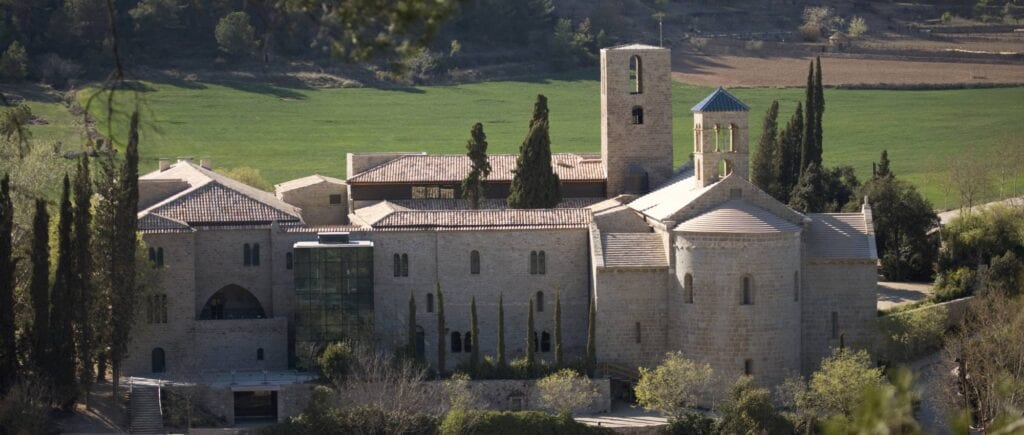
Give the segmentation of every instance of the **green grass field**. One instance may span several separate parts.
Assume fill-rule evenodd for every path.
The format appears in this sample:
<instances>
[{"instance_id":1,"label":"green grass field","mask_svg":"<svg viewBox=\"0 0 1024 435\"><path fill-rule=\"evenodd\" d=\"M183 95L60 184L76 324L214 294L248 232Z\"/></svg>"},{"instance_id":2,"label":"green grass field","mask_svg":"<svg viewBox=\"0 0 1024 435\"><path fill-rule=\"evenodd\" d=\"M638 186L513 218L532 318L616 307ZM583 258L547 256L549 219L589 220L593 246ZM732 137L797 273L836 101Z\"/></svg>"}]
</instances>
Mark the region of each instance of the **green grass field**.
<instances>
[{"instance_id":1,"label":"green grass field","mask_svg":"<svg viewBox=\"0 0 1024 435\"><path fill-rule=\"evenodd\" d=\"M185 156L212 158L217 168L248 166L257 168L272 184L314 173L344 177L346 152L379 151L425 151L431 153L462 153L473 122L484 122L491 153L515 153L526 132L535 95L543 92L549 99L552 143L554 151L599 152L600 143L598 82L589 76L533 81L508 81L448 86L419 87L406 90L357 89L298 89L238 83L148 83L141 95L143 127L141 138L143 171L154 169L158 159ZM954 195L942 188L940 168L948 162L1012 143L1020 148L1024 132L1024 88L927 91L857 90L826 90L825 139L825 164L851 164L863 180L870 176L871 163L883 149L888 149L897 175L916 184L938 208L953 207ZM757 142L764 112L774 98L783 103L780 117L783 124L803 95L802 89L759 89L738 89L734 93L751 106L750 127L752 146ZM676 84L673 91L674 129L677 165L688 158L692 145L690 108L712 89ZM121 94L114 107L121 116L130 108L128 94ZM89 109L98 119L105 111L102 99L95 99ZM114 122L114 136L123 141L126 122ZM82 103L89 101L90 92L79 93Z\"/></svg>"}]
</instances>

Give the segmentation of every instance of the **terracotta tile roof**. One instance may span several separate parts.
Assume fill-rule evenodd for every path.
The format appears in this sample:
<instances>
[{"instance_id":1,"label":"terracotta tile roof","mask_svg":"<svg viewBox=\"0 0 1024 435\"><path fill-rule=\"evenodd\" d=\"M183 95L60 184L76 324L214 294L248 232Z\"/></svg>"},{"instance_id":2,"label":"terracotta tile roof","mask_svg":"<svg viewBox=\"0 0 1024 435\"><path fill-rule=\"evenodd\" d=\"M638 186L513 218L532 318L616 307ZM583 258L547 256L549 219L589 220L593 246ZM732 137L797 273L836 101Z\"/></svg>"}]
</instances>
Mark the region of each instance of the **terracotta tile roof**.
<instances>
[{"instance_id":1,"label":"terracotta tile roof","mask_svg":"<svg viewBox=\"0 0 1024 435\"><path fill-rule=\"evenodd\" d=\"M799 226L788 221L744 200L730 200L676 226L673 231L704 233L720 233L753 234L789 232L796 232L800 230Z\"/></svg>"},{"instance_id":2,"label":"terracotta tile roof","mask_svg":"<svg viewBox=\"0 0 1024 435\"><path fill-rule=\"evenodd\" d=\"M692 165L683 168L676 176L663 186L630 202L629 207L655 219L661 220L669 218L688 205L694 200L712 189L717 184L713 184L700 188L697 184Z\"/></svg>"},{"instance_id":3,"label":"terracotta tile roof","mask_svg":"<svg viewBox=\"0 0 1024 435\"><path fill-rule=\"evenodd\" d=\"M401 200L388 200L392 203L398 206L413 210L468 210L468 204L466 200L462 199L403 199ZM565 198L555 208L584 208L605 200L605 198ZM480 209L508 209L506 199L486 199L481 201Z\"/></svg>"},{"instance_id":4,"label":"terracotta tile roof","mask_svg":"<svg viewBox=\"0 0 1024 435\"><path fill-rule=\"evenodd\" d=\"M461 181L469 171L471 164L469 158L464 155L406 155L387 162L357 174L349 175L348 184L399 183L456 183ZM552 166L562 182L583 181L602 181L606 179L601 161L599 156L563 153L554 153L552 157ZM494 181L512 181L517 156L510 154L489 155L492 171L487 180Z\"/></svg>"},{"instance_id":5,"label":"terracotta tile roof","mask_svg":"<svg viewBox=\"0 0 1024 435\"><path fill-rule=\"evenodd\" d=\"M662 237L658 234L652 233L601 233L601 239L604 267L609 268L665 268L669 266Z\"/></svg>"},{"instance_id":6,"label":"terracotta tile roof","mask_svg":"<svg viewBox=\"0 0 1024 435\"><path fill-rule=\"evenodd\" d=\"M393 211L377 218L368 224L375 229L515 229L570 228L585 228L590 222L590 212L586 209L502 209L498 210L477 210Z\"/></svg>"},{"instance_id":7,"label":"terracotta tile roof","mask_svg":"<svg viewBox=\"0 0 1024 435\"><path fill-rule=\"evenodd\" d=\"M137 226L138 230L144 233L171 233L190 232L194 230L186 223L154 213L147 213L138 219Z\"/></svg>"},{"instance_id":8,"label":"terracotta tile roof","mask_svg":"<svg viewBox=\"0 0 1024 435\"><path fill-rule=\"evenodd\" d=\"M291 180L275 185L275 192L280 193L314 185L326 182L328 183L344 185L345 181L341 179L314 174L314 175Z\"/></svg>"},{"instance_id":9,"label":"terracotta tile roof","mask_svg":"<svg viewBox=\"0 0 1024 435\"><path fill-rule=\"evenodd\" d=\"M873 259L877 258L873 241L873 230L869 229L864 215L860 213L839 213L835 214L807 214L811 220L805 241L808 248L808 256L816 258Z\"/></svg>"}]
</instances>

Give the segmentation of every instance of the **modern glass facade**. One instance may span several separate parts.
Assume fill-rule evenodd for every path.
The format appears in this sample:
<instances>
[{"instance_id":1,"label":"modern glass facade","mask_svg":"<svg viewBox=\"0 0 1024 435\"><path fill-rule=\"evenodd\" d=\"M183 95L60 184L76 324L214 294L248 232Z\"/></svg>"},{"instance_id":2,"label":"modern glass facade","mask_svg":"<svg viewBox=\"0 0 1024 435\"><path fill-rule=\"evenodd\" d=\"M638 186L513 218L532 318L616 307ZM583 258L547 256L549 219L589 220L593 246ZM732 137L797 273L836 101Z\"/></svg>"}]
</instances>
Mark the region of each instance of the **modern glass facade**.
<instances>
[{"instance_id":1,"label":"modern glass facade","mask_svg":"<svg viewBox=\"0 0 1024 435\"><path fill-rule=\"evenodd\" d=\"M373 248L370 242L334 243L299 242L294 248L294 271L296 298L296 322L295 335L296 341L321 343L346 339L359 339L372 337L373 327Z\"/></svg>"}]
</instances>

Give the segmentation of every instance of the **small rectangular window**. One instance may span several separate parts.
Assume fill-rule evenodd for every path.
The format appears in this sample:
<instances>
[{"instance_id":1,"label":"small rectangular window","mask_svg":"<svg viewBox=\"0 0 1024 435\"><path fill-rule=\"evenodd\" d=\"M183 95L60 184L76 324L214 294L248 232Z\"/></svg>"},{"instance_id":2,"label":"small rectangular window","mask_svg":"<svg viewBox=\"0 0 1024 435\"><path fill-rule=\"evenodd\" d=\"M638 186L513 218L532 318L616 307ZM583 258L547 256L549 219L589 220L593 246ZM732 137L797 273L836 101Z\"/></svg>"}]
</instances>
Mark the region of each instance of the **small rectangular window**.
<instances>
[{"instance_id":1,"label":"small rectangular window","mask_svg":"<svg viewBox=\"0 0 1024 435\"><path fill-rule=\"evenodd\" d=\"M339 194L333 194L329 195L329 204L334 205L341 204L342 200L342 196Z\"/></svg>"},{"instance_id":2,"label":"small rectangular window","mask_svg":"<svg viewBox=\"0 0 1024 435\"><path fill-rule=\"evenodd\" d=\"M752 359L745 359L744 364L744 374L748 376L752 376L753 374L753 363Z\"/></svg>"},{"instance_id":3,"label":"small rectangular window","mask_svg":"<svg viewBox=\"0 0 1024 435\"><path fill-rule=\"evenodd\" d=\"M635 337L636 343L641 343L642 341L642 329L641 324L640 322L636 322L635 327Z\"/></svg>"}]
</instances>

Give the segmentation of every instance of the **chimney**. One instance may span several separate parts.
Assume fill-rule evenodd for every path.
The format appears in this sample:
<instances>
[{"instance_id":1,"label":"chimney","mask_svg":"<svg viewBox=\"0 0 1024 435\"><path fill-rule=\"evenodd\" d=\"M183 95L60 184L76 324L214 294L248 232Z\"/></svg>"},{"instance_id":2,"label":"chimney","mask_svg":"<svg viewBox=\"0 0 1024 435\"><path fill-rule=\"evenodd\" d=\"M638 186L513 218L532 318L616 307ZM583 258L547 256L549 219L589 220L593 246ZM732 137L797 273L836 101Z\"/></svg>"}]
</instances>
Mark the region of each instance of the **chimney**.
<instances>
[{"instance_id":1,"label":"chimney","mask_svg":"<svg viewBox=\"0 0 1024 435\"><path fill-rule=\"evenodd\" d=\"M200 166L205 169L210 170L212 170L212 160L210 159L201 159L200 162Z\"/></svg>"},{"instance_id":2,"label":"chimney","mask_svg":"<svg viewBox=\"0 0 1024 435\"><path fill-rule=\"evenodd\" d=\"M161 172L165 171L169 169L171 164L169 159L159 159L159 171Z\"/></svg>"}]
</instances>

